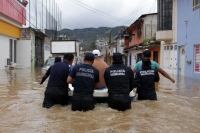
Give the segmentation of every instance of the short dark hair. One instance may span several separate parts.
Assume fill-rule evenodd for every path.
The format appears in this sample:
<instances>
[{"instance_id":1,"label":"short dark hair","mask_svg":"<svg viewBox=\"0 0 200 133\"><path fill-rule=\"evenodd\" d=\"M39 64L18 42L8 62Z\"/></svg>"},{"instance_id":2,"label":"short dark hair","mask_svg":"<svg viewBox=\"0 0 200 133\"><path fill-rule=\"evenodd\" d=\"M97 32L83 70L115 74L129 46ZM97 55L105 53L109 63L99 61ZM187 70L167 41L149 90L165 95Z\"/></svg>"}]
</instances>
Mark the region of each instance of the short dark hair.
<instances>
[{"instance_id":1,"label":"short dark hair","mask_svg":"<svg viewBox=\"0 0 200 133\"><path fill-rule=\"evenodd\" d=\"M66 53L67 54L64 54L63 58L65 59L63 60L72 61L74 59L74 55L71 53Z\"/></svg>"},{"instance_id":2,"label":"short dark hair","mask_svg":"<svg viewBox=\"0 0 200 133\"><path fill-rule=\"evenodd\" d=\"M93 61L94 59L95 58L93 53L87 53L86 52L85 57L84 59L88 61Z\"/></svg>"},{"instance_id":3,"label":"short dark hair","mask_svg":"<svg viewBox=\"0 0 200 133\"><path fill-rule=\"evenodd\" d=\"M151 62L149 58L147 57L143 57L142 60L143 66L150 66L151 64Z\"/></svg>"},{"instance_id":4,"label":"short dark hair","mask_svg":"<svg viewBox=\"0 0 200 133\"><path fill-rule=\"evenodd\" d=\"M146 48L143 52L143 57L147 57L150 58L151 56L151 51L147 49Z\"/></svg>"}]
</instances>

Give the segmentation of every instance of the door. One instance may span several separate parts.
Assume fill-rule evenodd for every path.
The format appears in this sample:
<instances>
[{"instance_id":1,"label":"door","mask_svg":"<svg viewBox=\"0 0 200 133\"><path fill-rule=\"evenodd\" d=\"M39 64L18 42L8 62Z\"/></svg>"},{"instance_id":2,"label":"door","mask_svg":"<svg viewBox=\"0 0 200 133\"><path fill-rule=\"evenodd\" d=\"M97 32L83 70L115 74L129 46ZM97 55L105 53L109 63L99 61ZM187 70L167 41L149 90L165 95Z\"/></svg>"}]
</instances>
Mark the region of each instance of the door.
<instances>
[{"instance_id":1,"label":"door","mask_svg":"<svg viewBox=\"0 0 200 133\"><path fill-rule=\"evenodd\" d=\"M35 40L35 66L41 66L43 63L42 50L43 45L42 44L42 40L36 37Z\"/></svg>"},{"instance_id":2,"label":"door","mask_svg":"<svg viewBox=\"0 0 200 133\"><path fill-rule=\"evenodd\" d=\"M13 40L11 38L9 41L9 54L10 62L13 62Z\"/></svg>"},{"instance_id":3,"label":"door","mask_svg":"<svg viewBox=\"0 0 200 133\"><path fill-rule=\"evenodd\" d=\"M133 67L131 66L132 64L132 54L130 52L129 59L129 67Z\"/></svg>"},{"instance_id":4,"label":"door","mask_svg":"<svg viewBox=\"0 0 200 133\"><path fill-rule=\"evenodd\" d=\"M158 51L153 51L153 60L158 63Z\"/></svg>"},{"instance_id":5,"label":"door","mask_svg":"<svg viewBox=\"0 0 200 133\"><path fill-rule=\"evenodd\" d=\"M174 45L174 54L173 65L174 73L176 76L177 72L177 45Z\"/></svg>"},{"instance_id":6,"label":"door","mask_svg":"<svg viewBox=\"0 0 200 133\"><path fill-rule=\"evenodd\" d=\"M182 46L180 48L180 54L179 52L180 56L180 61L179 70L179 74L182 76L184 76L185 66L185 48L186 47Z\"/></svg>"},{"instance_id":7,"label":"door","mask_svg":"<svg viewBox=\"0 0 200 133\"><path fill-rule=\"evenodd\" d=\"M137 62L141 61L142 59L142 53L138 53L140 54L137 54Z\"/></svg>"}]
</instances>

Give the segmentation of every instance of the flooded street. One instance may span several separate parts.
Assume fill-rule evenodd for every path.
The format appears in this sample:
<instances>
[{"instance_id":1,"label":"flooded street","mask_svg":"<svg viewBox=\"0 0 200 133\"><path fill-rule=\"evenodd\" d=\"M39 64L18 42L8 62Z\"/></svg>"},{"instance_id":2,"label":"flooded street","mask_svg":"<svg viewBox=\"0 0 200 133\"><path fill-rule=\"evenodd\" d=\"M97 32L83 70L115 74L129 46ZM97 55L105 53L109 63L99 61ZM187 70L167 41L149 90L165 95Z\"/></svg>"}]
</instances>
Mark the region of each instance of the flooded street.
<instances>
[{"instance_id":1,"label":"flooded street","mask_svg":"<svg viewBox=\"0 0 200 133\"><path fill-rule=\"evenodd\" d=\"M49 109L43 108L42 105L44 95L43 95L47 81L47 79L43 85L38 85L44 73L40 68L33 69L27 68L28 69L0 70L0 132L5 133L59 133L65 132L68 133L200 133L200 82L197 80L181 77L175 77L176 82L175 85L161 75L160 74L161 80L157 85L157 93L158 101L138 101L132 102L132 109L124 112L120 112L108 108L107 104L97 104L94 111L82 112L71 112L71 105L64 107L56 105Z\"/></svg>"}]
</instances>

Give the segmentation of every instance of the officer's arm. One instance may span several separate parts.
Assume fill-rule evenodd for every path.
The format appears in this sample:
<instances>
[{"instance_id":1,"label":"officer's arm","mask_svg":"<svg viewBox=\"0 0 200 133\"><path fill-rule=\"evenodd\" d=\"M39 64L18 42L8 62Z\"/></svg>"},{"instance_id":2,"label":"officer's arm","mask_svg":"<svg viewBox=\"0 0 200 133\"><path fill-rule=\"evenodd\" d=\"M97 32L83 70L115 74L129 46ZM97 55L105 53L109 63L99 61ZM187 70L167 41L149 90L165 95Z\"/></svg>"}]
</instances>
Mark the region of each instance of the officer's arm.
<instances>
[{"instance_id":1,"label":"officer's arm","mask_svg":"<svg viewBox=\"0 0 200 133\"><path fill-rule=\"evenodd\" d=\"M134 74L136 71L135 69L132 70Z\"/></svg>"},{"instance_id":2,"label":"officer's arm","mask_svg":"<svg viewBox=\"0 0 200 133\"><path fill-rule=\"evenodd\" d=\"M134 87L135 89L134 84L134 74L130 68L129 75L130 73L130 84L129 82L130 88L129 88L131 92L133 89Z\"/></svg>"},{"instance_id":3,"label":"officer's arm","mask_svg":"<svg viewBox=\"0 0 200 133\"><path fill-rule=\"evenodd\" d=\"M140 84L140 76L139 72L136 72L136 76L134 80L135 87L136 85L138 87Z\"/></svg>"},{"instance_id":4,"label":"officer's arm","mask_svg":"<svg viewBox=\"0 0 200 133\"><path fill-rule=\"evenodd\" d=\"M159 77L157 70L155 73L155 80L153 81L158 82L160 78Z\"/></svg>"},{"instance_id":5,"label":"officer's arm","mask_svg":"<svg viewBox=\"0 0 200 133\"><path fill-rule=\"evenodd\" d=\"M158 73L159 71L162 75L170 80L171 80L171 82L175 83L175 80L171 78L168 74L169 73L167 73L162 69L160 69L162 68L158 69Z\"/></svg>"},{"instance_id":6,"label":"officer's arm","mask_svg":"<svg viewBox=\"0 0 200 133\"><path fill-rule=\"evenodd\" d=\"M104 74L104 78L106 85L107 87L108 85L108 81L106 73L107 73L105 70Z\"/></svg>"},{"instance_id":7,"label":"officer's arm","mask_svg":"<svg viewBox=\"0 0 200 133\"><path fill-rule=\"evenodd\" d=\"M69 76L68 75L67 82L68 83L73 84L73 79Z\"/></svg>"}]
</instances>

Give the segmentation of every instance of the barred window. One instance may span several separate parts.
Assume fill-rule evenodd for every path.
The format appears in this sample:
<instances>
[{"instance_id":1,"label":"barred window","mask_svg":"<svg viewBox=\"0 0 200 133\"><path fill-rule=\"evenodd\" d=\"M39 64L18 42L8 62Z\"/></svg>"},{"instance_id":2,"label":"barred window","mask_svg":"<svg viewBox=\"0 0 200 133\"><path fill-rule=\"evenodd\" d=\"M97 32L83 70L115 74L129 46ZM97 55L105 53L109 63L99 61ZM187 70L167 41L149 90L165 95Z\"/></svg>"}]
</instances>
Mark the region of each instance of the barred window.
<instances>
[{"instance_id":1,"label":"barred window","mask_svg":"<svg viewBox=\"0 0 200 133\"><path fill-rule=\"evenodd\" d=\"M193 0L193 10L195 10L199 8L200 8L200 0Z\"/></svg>"}]
</instances>

